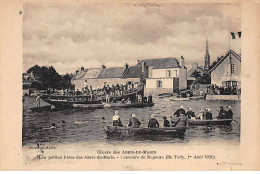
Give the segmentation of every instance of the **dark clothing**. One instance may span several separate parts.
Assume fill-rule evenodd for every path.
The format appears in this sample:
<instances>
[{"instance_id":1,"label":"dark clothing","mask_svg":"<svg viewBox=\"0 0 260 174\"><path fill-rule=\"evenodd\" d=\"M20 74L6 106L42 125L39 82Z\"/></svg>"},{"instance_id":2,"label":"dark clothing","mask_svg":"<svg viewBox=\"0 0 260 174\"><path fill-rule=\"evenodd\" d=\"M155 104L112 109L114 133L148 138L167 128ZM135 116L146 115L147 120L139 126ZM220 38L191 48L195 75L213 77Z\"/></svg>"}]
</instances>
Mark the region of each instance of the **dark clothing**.
<instances>
[{"instance_id":1,"label":"dark clothing","mask_svg":"<svg viewBox=\"0 0 260 174\"><path fill-rule=\"evenodd\" d=\"M148 126L148 128L154 128L159 127L159 123L158 122L155 118L151 118L149 121Z\"/></svg>"},{"instance_id":2,"label":"dark clothing","mask_svg":"<svg viewBox=\"0 0 260 174\"><path fill-rule=\"evenodd\" d=\"M191 117L197 118L196 117L193 111L189 110L189 112L188 110L186 114L189 119L191 119Z\"/></svg>"},{"instance_id":3,"label":"dark clothing","mask_svg":"<svg viewBox=\"0 0 260 174\"><path fill-rule=\"evenodd\" d=\"M212 114L211 112L206 112L205 115L205 119L208 120L212 120L213 119Z\"/></svg>"},{"instance_id":4,"label":"dark clothing","mask_svg":"<svg viewBox=\"0 0 260 174\"><path fill-rule=\"evenodd\" d=\"M113 120L113 126L123 127L122 120L121 122L120 118L117 120Z\"/></svg>"},{"instance_id":5,"label":"dark clothing","mask_svg":"<svg viewBox=\"0 0 260 174\"><path fill-rule=\"evenodd\" d=\"M153 103L152 99L152 95L149 95L148 98L148 103Z\"/></svg>"},{"instance_id":6,"label":"dark clothing","mask_svg":"<svg viewBox=\"0 0 260 174\"><path fill-rule=\"evenodd\" d=\"M219 113L217 117L217 119L224 119L226 116L226 111L224 109L220 109Z\"/></svg>"},{"instance_id":7,"label":"dark clothing","mask_svg":"<svg viewBox=\"0 0 260 174\"><path fill-rule=\"evenodd\" d=\"M225 119L233 119L233 114L232 110L228 110L226 111L226 115Z\"/></svg>"},{"instance_id":8,"label":"dark clothing","mask_svg":"<svg viewBox=\"0 0 260 174\"><path fill-rule=\"evenodd\" d=\"M175 115L180 116L181 113L185 115L186 115L185 112L185 110L181 108L177 110L174 114Z\"/></svg>"},{"instance_id":9,"label":"dark clothing","mask_svg":"<svg viewBox=\"0 0 260 174\"><path fill-rule=\"evenodd\" d=\"M176 117L178 118L176 122L173 126L174 127L180 127L187 126L188 120L188 118L184 115L180 115L182 116Z\"/></svg>"},{"instance_id":10,"label":"dark clothing","mask_svg":"<svg viewBox=\"0 0 260 174\"><path fill-rule=\"evenodd\" d=\"M170 127L170 122L166 119L164 119L164 123L163 126L166 127Z\"/></svg>"},{"instance_id":11,"label":"dark clothing","mask_svg":"<svg viewBox=\"0 0 260 174\"><path fill-rule=\"evenodd\" d=\"M136 128L140 127L141 123L137 118L132 117L129 122L128 126L133 127L131 128Z\"/></svg>"}]
</instances>

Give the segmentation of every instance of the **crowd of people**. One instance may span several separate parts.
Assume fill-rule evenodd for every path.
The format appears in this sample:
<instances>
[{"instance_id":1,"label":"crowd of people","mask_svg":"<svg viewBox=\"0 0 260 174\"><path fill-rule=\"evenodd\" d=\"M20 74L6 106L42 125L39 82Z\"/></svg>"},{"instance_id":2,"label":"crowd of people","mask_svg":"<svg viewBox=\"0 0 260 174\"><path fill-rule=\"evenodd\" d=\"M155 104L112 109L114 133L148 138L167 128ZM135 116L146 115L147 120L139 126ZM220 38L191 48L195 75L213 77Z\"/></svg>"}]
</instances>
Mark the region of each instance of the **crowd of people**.
<instances>
[{"instance_id":1,"label":"crowd of people","mask_svg":"<svg viewBox=\"0 0 260 174\"><path fill-rule=\"evenodd\" d=\"M214 95L236 95L240 94L240 89L236 86L224 86L226 87L222 86L213 85L209 86L207 88L207 94Z\"/></svg>"},{"instance_id":2,"label":"crowd of people","mask_svg":"<svg viewBox=\"0 0 260 174\"><path fill-rule=\"evenodd\" d=\"M104 83L104 85L102 88L98 88L96 89L91 86L86 85L85 87L80 90L78 88L76 91L72 89L63 89L59 91L52 91L49 89L47 90L47 94L57 94L67 96L75 96L98 95L96 94L105 95L111 95L113 96L126 94L127 93L136 91L141 84L139 83L128 83L124 85L122 84L118 84L114 85L114 84L111 85Z\"/></svg>"},{"instance_id":3,"label":"crowd of people","mask_svg":"<svg viewBox=\"0 0 260 174\"><path fill-rule=\"evenodd\" d=\"M213 120L213 117L210 108L205 108L205 109L200 111L200 112L197 117L194 112L193 113L192 108L188 108L187 113L182 105L181 107L175 111L171 117L170 122L164 115L163 120L163 127L179 127L188 126L189 122L189 120ZM220 106L220 110L218 116L215 118L220 119L233 119L233 113L231 109L231 106L227 106L227 110L224 109L223 106ZM125 126L133 128L139 128L141 124L141 123L138 119L136 114L133 113L127 125ZM113 126L123 127L123 124L120 118L118 109L116 110L113 117L112 118L113 122ZM160 127L159 124L158 120L156 119L154 114L151 114L150 117L147 128L156 128Z\"/></svg>"}]
</instances>

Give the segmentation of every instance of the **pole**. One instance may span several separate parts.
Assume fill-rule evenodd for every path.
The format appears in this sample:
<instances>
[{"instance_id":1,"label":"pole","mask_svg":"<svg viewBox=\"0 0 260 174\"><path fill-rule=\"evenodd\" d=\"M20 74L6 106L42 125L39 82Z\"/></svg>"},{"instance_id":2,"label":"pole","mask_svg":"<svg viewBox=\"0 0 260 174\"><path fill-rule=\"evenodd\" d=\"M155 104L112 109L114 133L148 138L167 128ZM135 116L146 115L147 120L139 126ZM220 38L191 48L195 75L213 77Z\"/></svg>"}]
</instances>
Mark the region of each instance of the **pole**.
<instances>
[{"instance_id":1,"label":"pole","mask_svg":"<svg viewBox=\"0 0 260 174\"><path fill-rule=\"evenodd\" d=\"M228 36L229 40L229 47L228 51L230 51L230 32L229 34L229 38Z\"/></svg>"}]
</instances>

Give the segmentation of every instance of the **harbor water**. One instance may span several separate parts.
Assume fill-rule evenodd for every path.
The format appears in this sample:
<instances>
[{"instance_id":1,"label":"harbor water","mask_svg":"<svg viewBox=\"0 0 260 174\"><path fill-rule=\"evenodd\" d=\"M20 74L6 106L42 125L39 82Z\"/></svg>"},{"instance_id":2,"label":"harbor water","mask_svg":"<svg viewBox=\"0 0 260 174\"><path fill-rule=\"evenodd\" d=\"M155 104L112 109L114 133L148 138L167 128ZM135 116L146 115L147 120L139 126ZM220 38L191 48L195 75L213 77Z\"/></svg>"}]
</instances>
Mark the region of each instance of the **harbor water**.
<instances>
[{"instance_id":1,"label":"harbor water","mask_svg":"<svg viewBox=\"0 0 260 174\"><path fill-rule=\"evenodd\" d=\"M154 144L170 144L193 145L221 143L221 142L229 144L240 144L240 101L211 101L201 100L179 101L172 101L168 98L154 98L153 100L155 104L153 107L135 108L117 108L123 124L124 126L128 123L132 113L135 113L142 124L141 127L147 127L150 114L155 114L155 118L159 121L161 127L163 124L163 116L166 116L169 120L171 115L182 105L187 109L190 106L197 116L200 110L207 108L210 108L214 118L216 117L220 106L226 107L230 105L234 114L234 120L231 126L217 126L205 127L207 126L192 127L186 131L184 138L160 137L155 137L147 139L108 139L104 130L105 126L112 124L112 117L116 108L94 109L75 109L56 111L33 112L29 109L36 106L35 97L25 97L25 101L23 103L23 123L22 138L23 146L28 146L34 144L37 142L47 142L51 144L62 145L76 144L79 146L118 146L126 144L129 145L137 145L148 146ZM50 129L51 123L56 123L56 129ZM47 104L42 101L41 105Z\"/></svg>"}]
</instances>

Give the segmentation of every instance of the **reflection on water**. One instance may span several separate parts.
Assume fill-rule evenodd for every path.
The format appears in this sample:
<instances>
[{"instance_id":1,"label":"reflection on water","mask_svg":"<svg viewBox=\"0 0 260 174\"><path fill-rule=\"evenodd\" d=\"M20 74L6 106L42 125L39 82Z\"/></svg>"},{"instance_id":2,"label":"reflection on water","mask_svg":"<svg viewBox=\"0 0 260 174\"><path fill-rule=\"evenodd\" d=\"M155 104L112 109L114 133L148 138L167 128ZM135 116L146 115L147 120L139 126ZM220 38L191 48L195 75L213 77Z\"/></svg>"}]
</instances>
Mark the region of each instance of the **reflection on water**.
<instances>
[{"instance_id":1,"label":"reflection on water","mask_svg":"<svg viewBox=\"0 0 260 174\"><path fill-rule=\"evenodd\" d=\"M131 113L136 113L143 126L141 127L147 127L150 113L154 113L160 124L163 125L163 116L169 117L180 105L184 105L184 108L191 107L197 116L201 109L207 108L211 108L214 117L216 117L220 106L224 106L231 105L234 115L235 122L234 120L231 126L213 126L209 127L203 126L191 127L186 132L184 138L165 137L157 136L117 139L108 139L104 130L104 126L112 124L112 117L114 112L114 108L97 109L93 110L87 109L76 109L60 111L51 111L38 113L29 111L31 107L35 107L35 97L27 97L23 107L24 111L23 116L23 145L39 142L48 142L56 144L84 143L87 142L96 142L104 144L114 144L118 145L126 143L148 145L152 143L179 143L188 144L192 142L196 144L205 143L211 143L223 141L227 141L239 143L240 137L240 101L208 101L204 100L178 101L171 101L167 98L161 99L154 99L155 104L153 107L139 108L118 108L124 126L127 124L131 116ZM50 129L51 123L56 123L56 129Z\"/></svg>"}]
</instances>

